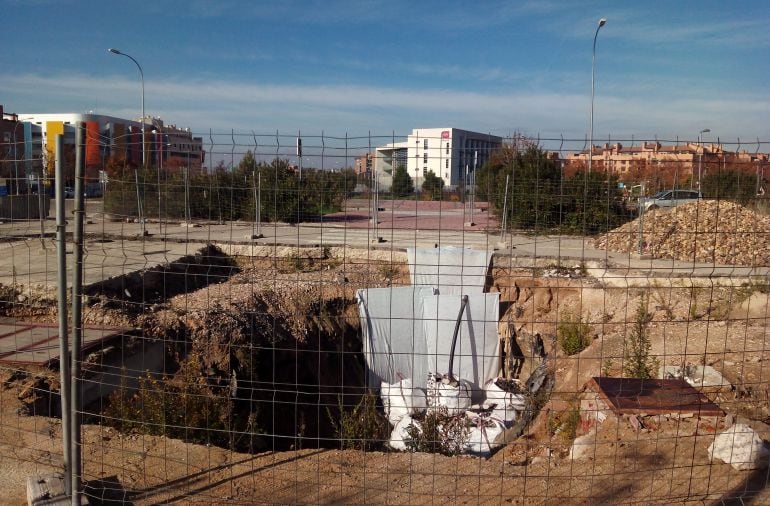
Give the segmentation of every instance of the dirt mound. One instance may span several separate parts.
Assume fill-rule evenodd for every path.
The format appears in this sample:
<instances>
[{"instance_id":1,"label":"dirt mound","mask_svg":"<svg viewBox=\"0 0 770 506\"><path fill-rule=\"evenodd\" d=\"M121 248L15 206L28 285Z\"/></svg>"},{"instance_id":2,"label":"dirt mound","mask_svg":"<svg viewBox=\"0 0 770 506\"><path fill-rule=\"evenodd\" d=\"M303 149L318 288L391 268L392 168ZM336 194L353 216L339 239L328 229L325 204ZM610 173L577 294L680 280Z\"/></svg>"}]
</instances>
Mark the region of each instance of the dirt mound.
<instances>
[{"instance_id":1,"label":"dirt mound","mask_svg":"<svg viewBox=\"0 0 770 506\"><path fill-rule=\"evenodd\" d=\"M725 201L697 201L670 209L658 209L647 212L641 217L597 238L594 244L597 248L621 252L638 252L640 221L642 221L642 253L657 258L669 258L680 260L732 265L761 266L770 265L770 249L768 245L770 234L770 218L734 203Z\"/></svg>"}]
</instances>

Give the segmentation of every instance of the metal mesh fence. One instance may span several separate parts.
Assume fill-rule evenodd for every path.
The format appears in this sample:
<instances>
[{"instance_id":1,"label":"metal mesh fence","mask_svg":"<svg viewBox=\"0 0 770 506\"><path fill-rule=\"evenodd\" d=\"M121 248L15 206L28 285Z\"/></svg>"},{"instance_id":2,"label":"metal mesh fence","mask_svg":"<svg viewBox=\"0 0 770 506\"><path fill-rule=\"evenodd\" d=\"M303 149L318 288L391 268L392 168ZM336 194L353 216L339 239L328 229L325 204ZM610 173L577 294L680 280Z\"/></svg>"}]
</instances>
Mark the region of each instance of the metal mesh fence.
<instances>
[{"instance_id":1,"label":"metal mesh fence","mask_svg":"<svg viewBox=\"0 0 770 506\"><path fill-rule=\"evenodd\" d=\"M3 144L0 240L0 455L4 502L24 497L26 477L62 472L93 502L168 503L424 503L440 501L490 503L766 503L770 430L767 329L770 257L765 142L614 139L592 149L591 173L585 140L429 134L341 136L202 132L203 161L171 164L161 154L140 168L112 149L103 148L99 164L88 163L76 143L59 145L53 160L20 157ZM61 402L67 384L74 394Z\"/></svg>"}]
</instances>

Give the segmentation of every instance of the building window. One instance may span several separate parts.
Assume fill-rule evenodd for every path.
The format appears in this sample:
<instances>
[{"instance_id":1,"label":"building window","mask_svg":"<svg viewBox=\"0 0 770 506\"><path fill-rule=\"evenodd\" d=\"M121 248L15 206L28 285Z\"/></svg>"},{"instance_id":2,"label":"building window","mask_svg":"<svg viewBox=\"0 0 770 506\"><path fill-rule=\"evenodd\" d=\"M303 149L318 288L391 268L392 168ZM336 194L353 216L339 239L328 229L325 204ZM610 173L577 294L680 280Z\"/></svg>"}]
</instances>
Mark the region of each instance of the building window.
<instances>
[{"instance_id":1,"label":"building window","mask_svg":"<svg viewBox=\"0 0 770 506\"><path fill-rule=\"evenodd\" d=\"M445 164L445 168L447 168L448 170L449 166L449 159L446 159Z\"/></svg>"},{"instance_id":2,"label":"building window","mask_svg":"<svg viewBox=\"0 0 770 506\"><path fill-rule=\"evenodd\" d=\"M423 177L425 177L427 173L427 168L423 168L422 173Z\"/></svg>"},{"instance_id":3,"label":"building window","mask_svg":"<svg viewBox=\"0 0 770 506\"><path fill-rule=\"evenodd\" d=\"M427 138L423 140L424 149L427 150L428 148L428 140Z\"/></svg>"},{"instance_id":4,"label":"building window","mask_svg":"<svg viewBox=\"0 0 770 506\"><path fill-rule=\"evenodd\" d=\"M450 143L447 142L446 145L446 154L449 155L450 153Z\"/></svg>"},{"instance_id":5,"label":"building window","mask_svg":"<svg viewBox=\"0 0 770 506\"><path fill-rule=\"evenodd\" d=\"M424 153L423 157L423 161L426 165L428 162L428 154L426 153Z\"/></svg>"}]
</instances>

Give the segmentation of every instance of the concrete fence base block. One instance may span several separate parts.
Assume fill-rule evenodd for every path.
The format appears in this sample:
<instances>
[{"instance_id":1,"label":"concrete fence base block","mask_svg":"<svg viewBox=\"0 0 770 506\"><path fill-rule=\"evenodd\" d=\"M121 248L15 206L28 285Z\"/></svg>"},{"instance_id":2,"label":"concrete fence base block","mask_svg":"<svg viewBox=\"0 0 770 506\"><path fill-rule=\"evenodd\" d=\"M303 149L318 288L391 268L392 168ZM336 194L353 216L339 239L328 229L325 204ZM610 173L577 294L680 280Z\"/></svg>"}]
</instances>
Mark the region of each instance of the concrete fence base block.
<instances>
[{"instance_id":1,"label":"concrete fence base block","mask_svg":"<svg viewBox=\"0 0 770 506\"><path fill-rule=\"evenodd\" d=\"M65 494L64 476L60 473L53 473L53 474L33 476L27 478L27 500L29 506L60 506L70 505L72 502L71 498ZM80 499L80 504L84 506L89 504L87 497L81 494Z\"/></svg>"}]
</instances>

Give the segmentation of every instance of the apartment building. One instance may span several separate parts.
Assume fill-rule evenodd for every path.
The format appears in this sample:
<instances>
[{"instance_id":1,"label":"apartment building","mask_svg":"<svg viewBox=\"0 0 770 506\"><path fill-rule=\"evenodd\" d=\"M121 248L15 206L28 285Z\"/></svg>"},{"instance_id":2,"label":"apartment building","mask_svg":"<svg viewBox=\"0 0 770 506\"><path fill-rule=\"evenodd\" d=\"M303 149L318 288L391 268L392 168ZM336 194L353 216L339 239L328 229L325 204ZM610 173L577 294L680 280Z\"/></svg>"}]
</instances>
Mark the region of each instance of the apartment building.
<instances>
[{"instance_id":1,"label":"apartment building","mask_svg":"<svg viewBox=\"0 0 770 506\"><path fill-rule=\"evenodd\" d=\"M663 171L680 180L694 176L704 175L720 167L728 167L754 173L763 179L768 165L768 155L764 153L743 151L727 151L722 144L708 143L694 143L690 142L679 145L663 145L658 142L645 142L639 145L625 146L619 143L596 146L591 150L592 166L593 170L605 170L615 174L622 178L633 178L639 175ZM588 149L580 152L567 155L565 163L569 171L587 167L589 156Z\"/></svg>"}]
</instances>

